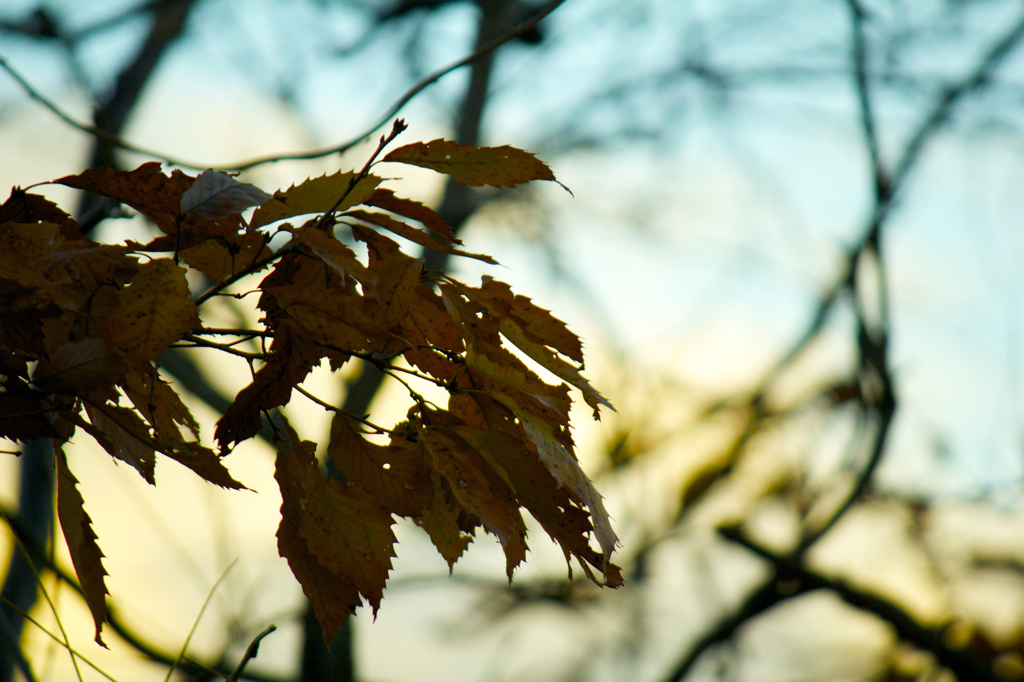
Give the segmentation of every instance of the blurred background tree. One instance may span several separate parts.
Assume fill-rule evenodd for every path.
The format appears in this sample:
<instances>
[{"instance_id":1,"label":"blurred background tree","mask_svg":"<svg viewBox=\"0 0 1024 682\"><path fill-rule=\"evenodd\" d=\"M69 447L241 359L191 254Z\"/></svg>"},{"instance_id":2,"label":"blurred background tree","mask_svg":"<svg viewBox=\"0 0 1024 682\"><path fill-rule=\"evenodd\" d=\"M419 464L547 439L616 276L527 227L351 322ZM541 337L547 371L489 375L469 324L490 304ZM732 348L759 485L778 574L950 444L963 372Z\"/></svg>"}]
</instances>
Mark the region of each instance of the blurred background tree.
<instances>
[{"instance_id":1,"label":"blurred background tree","mask_svg":"<svg viewBox=\"0 0 1024 682\"><path fill-rule=\"evenodd\" d=\"M271 616L282 626L245 673L255 679L327 679L778 680L1011 680L1024 678L1023 363L1024 281L1020 278L1024 119L1024 9L1012 0L773 2L445 0L249 0L54 1L5 3L0 13L0 54L42 99L104 134L89 135L48 114L13 77L0 82L0 142L6 184L29 184L95 165L130 166L152 157L116 147L117 138L207 168L311 151L308 159L252 164L247 180L275 187L339 166L337 155L413 93L403 112L418 137L525 147L548 162L576 197L535 189L507 194L436 186L438 210L475 250L496 254L519 290L566 315L589 344L593 378L620 410L598 428L576 420L585 464L607 496L623 545L628 587L608 593L568 583L552 550L535 539L530 566L508 587L478 567L493 558L482 541L453 574L417 555L413 536L404 541L378 623L359 616L326 648L296 591L279 587L288 570L249 539L237 495L181 499L139 512L185 575L166 589L212 581L234 555L241 558L194 660L226 670ZM0 679L63 677L62 658L19 612L47 616L31 566L53 564L49 450L39 443L5 464L4 519L37 562L13 549L3 588ZM190 622L135 593L111 563L114 612L133 611L104 667L141 657L166 671ZM230 401L232 383L187 355L174 355L161 365L215 414ZM347 410L387 409L378 376L367 368L337 389ZM82 200L78 218L98 230L118 230L119 209ZM182 506L203 508L211 537L183 527ZM42 576L73 611L74 597L52 571ZM477 52L479 56L440 80L435 73ZM122 510L146 503L112 492ZM208 679L199 665L184 664L182 674Z\"/></svg>"}]
</instances>

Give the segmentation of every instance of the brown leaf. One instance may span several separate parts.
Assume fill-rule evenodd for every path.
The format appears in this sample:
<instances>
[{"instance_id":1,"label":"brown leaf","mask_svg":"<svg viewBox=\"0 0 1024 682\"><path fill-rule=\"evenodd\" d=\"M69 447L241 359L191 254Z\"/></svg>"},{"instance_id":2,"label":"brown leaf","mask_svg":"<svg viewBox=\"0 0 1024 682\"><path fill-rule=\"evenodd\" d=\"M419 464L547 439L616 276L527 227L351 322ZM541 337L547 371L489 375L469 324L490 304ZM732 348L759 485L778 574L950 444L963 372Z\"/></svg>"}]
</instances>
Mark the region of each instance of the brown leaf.
<instances>
[{"instance_id":1,"label":"brown leaf","mask_svg":"<svg viewBox=\"0 0 1024 682\"><path fill-rule=\"evenodd\" d=\"M40 362L33 376L33 383L43 391L85 394L104 384L114 384L129 369L129 364L121 351L96 338L88 338L78 341L64 343L49 354L49 358Z\"/></svg>"},{"instance_id":2,"label":"brown leaf","mask_svg":"<svg viewBox=\"0 0 1024 682\"><path fill-rule=\"evenodd\" d=\"M18 187L12 189L10 197L0 207L0 224L11 222L25 223L42 222L49 222L58 225L62 236L68 240L76 240L81 238L79 226L69 215L54 203L40 195L30 194Z\"/></svg>"},{"instance_id":3,"label":"brown leaf","mask_svg":"<svg viewBox=\"0 0 1024 682\"><path fill-rule=\"evenodd\" d=\"M294 432L286 425L290 437L279 444L275 473L282 495L282 520L278 532L280 555L287 559L323 626L325 641L329 640L343 619L361 605L360 594L377 611L391 565L396 539L391 528L392 516L358 486L346 486L323 475L313 454L314 444L307 442L299 442Z\"/></svg>"},{"instance_id":4,"label":"brown leaf","mask_svg":"<svg viewBox=\"0 0 1024 682\"><path fill-rule=\"evenodd\" d=\"M257 371L252 382L240 391L233 402L218 421L215 437L223 454L234 444L254 436L261 427L261 412L287 403L290 399L293 388L304 379L321 357L320 351L306 339L302 330L295 328L296 322L288 321L278 329L265 365Z\"/></svg>"},{"instance_id":5,"label":"brown leaf","mask_svg":"<svg viewBox=\"0 0 1024 682\"><path fill-rule=\"evenodd\" d=\"M155 484L155 447L146 427L137 413L131 409L89 401L84 406L92 426L83 422L79 424L114 458L132 465L148 483Z\"/></svg>"},{"instance_id":6,"label":"brown leaf","mask_svg":"<svg viewBox=\"0 0 1024 682\"><path fill-rule=\"evenodd\" d=\"M431 232L441 239L450 244L459 245L463 243L454 234L451 227L432 209L419 202L394 196L392 190L378 189L363 204L378 207L421 223Z\"/></svg>"},{"instance_id":7,"label":"brown leaf","mask_svg":"<svg viewBox=\"0 0 1024 682\"><path fill-rule=\"evenodd\" d=\"M462 531L458 523L458 513L448 501L446 493L450 494L450 486L435 472L431 472L433 493L430 505L413 521L427 532L433 544L448 564L451 572L455 564L473 540L472 536Z\"/></svg>"},{"instance_id":8,"label":"brown leaf","mask_svg":"<svg viewBox=\"0 0 1024 682\"><path fill-rule=\"evenodd\" d=\"M556 376L581 391L586 401L594 410L595 418L599 418L598 406L603 405L614 411L614 407L580 373L579 369L557 355L555 349L582 363L582 353L579 340L566 328L564 323L554 317L547 311L534 305L528 298L512 294L507 284L487 279L479 289L452 282L448 285L470 300L481 305L497 322L498 329L505 338L536 362Z\"/></svg>"},{"instance_id":9,"label":"brown leaf","mask_svg":"<svg viewBox=\"0 0 1024 682\"><path fill-rule=\"evenodd\" d=\"M318 228L313 224L308 224L294 231L296 239L310 250L317 257L341 276L350 275L359 281L371 285L375 283L375 279L358 259L351 249L334 236Z\"/></svg>"},{"instance_id":10,"label":"brown leaf","mask_svg":"<svg viewBox=\"0 0 1024 682\"><path fill-rule=\"evenodd\" d=\"M38 438L55 438L59 435L48 417L51 406L35 396L14 394L7 392L0 392L0 438L8 439L25 443Z\"/></svg>"},{"instance_id":11,"label":"brown leaf","mask_svg":"<svg viewBox=\"0 0 1024 682\"><path fill-rule=\"evenodd\" d=\"M419 142L395 149L385 156L383 161L399 162L426 168L448 175L461 184L476 186L487 185L496 187L513 186L535 180L556 181L555 176L547 166L532 154L509 146L493 147L477 147L469 145L461 145L452 141L439 139L426 143Z\"/></svg>"},{"instance_id":12,"label":"brown leaf","mask_svg":"<svg viewBox=\"0 0 1024 682\"><path fill-rule=\"evenodd\" d=\"M521 327L523 336L535 343L548 346L578 363L583 363L582 345L578 336L571 332L562 321L556 318L547 310L535 305L530 298L513 293L509 285L486 276L480 289L473 289L472 299L484 305L491 314L500 319L512 319Z\"/></svg>"},{"instance_id":13,"label":"brown leaf","mask_svg":"<svg viewBox=\"0 0 1024 682\"><path fill-rule=\"evenodd\" d=\"M162 434L180 436L179 426L187 428L195 438L199 437L199 425L188 408L170 385L153 374L136 370L132 370L126 373L119 385L145 419Z\"/></svg>"},{"instance_id":14,"label":"brown leaf","mask_svg":"<svg viewBox=\"0 0 1024 682\"><path fill-rule=\"evenodd\" d=\"M171 441L158 441L161 453L183 465L208 482L226 489L249 489L235 480L214 451L196 442L178 439Z\"/></svg>"},{"instance_id":15,"label":"brown leaf","mask_svg":"<svg viewBox=\"0 0 1024 682\"><path fill-rule=\"evenodd\" d=\"M286 190L277 192L272 199L263 203L254 213L249 223L250 227L258 227L297 216L328 211L339 198L343 196L356 176L353 172L338 173L320 176L290 187ZM370 175L357 182L336 210L343 211L361 203L371 196L377 185L381 182L381 178Z\"/></svg>"},{"instance_id":16,"label":"brown leaf","mask_svg":"<svg viewBox=\"0 0 1024 682\"><path fill-rule=\"evenodd\" d=\"M108 593L104 578L107 574L102 564L103 555L97 542L97 537L92 528L91 520L84 508L84 501L77 487L78 481L68 467L66 456L60 447L54 449L57 471L57 512L60 523L83 594L95 623L95 641L106 648L101 637L102 626L108 617L105 598Z\"/></svg>"},{"instance_id":17,"label":"brown leaf","mask_svg":"<svg viewBox=\"0 0 1024 682\"><path fill-rule=\"evenodd\" d=\"M184 270L169 259L156 259L140 266L127 288L119 291L115 301L92 312L100 322L108 342L124 351L132 362L138 366L158 358L170 344L180 339L182 335L200 325L196 307L190 295Z\"/></svg>"},{"instance_id":18,"label":"brown leaf","mask_svg":"<svg viewBox=\"0 0 1024 682\"><path fill-rule=\"evenodd\" d=\"M215 283L237 274L268 258L273 253L267 245L267 237L261 232L238 233L225 238L210 239L181 251L180 258L185 263L206 275Z\"/></svg>"},{"instance_id":19,"label":"brown leaf","mask_svg":"<svg viewBox=\"0 0 1024 682\"><path fill-rule=\"evenodd\" d=\"M194 179L176 171L170 178L163 174L160 162L149 162L129 171L101 168L89 169L77 175L61 177L53 182L107 197L130 206L149 218L168 234L173 234L180 207L182 195Z\"/></svg>"},{"instance_id":20,"label":"brown leaf","mask_svg":"<svg viewBox=\"0 0 1024 682\"><path fill-rule=\"evenodd\" d=\"M330 433L330 442L327 453L347 481L362 488L391 513L407 517L417 516L430 505L430 472L419 453L409 448L394 446L382 446L369 442L354 429L350 417L340 412L333 417Z\"/></svg>"},{"instance_id":21,"label":"brown leaf","mask_svg":"<svg viewBox=\"0 0 1024 682\"><path fill-rule=\"evenodd\" d=\"M355 226L352 231L357 239L367 244L369 255L369 269L376 277L376 285L365 287L366 301L365 311L374 324L385 330L391 329L404 319L411 304L422 271L423 259L415 259L401 252L395 242L369 229Z\"/></svg>"},{"instance_id":22,"label":"brown leaf","mask_svg":"<svg viewBox=\"0 0 1024 682\"><path fill-rule=\"evenodd\" d=\"M384 214L359 210L352 210L343 215L357 219L377 226L387 230L403 238L435 251L448 254L475 259L491 264L499 264L492 257L482 254L478 254L462 251L441 240L436 239L425 232Z\"/></svg>"},{"instance_id":23,"label":"brown leaf","mask_svg":"<svg viewBox=\"0 0 1024 682\"><path fill-rule=\"evenodd\" d=\"M419 438L431 457L432 468L445 478L455 499L465 508L480 518L485 529L497 536L505 551L507 576L511 579L514 568L524 559L527 547L525 540L526 531L516 498L503 474L458 436L446 431L443 427L421 426L418 431Z\"/></svg>"},{"instance_id":24,"label":"brown leaf","mask_svg":"<svg viewBox=\"0 0 1024 682\"><path fill-rule=\"evenodd\" d=\"M575 556L591 580L597 582L587 564L604 573L604 584L615 587L622 583L620 568L609 563L607 555L599 554L591 548L587 536L593 529L587 513L577 506L582 502L571 490L557 481L537 457L535 449L515 435L491 428L467 427L454 428L456 433L480 452L501 463L520 502L541 524L546 533L562 547L567 556Z\"/></svg>"}]
</instances>

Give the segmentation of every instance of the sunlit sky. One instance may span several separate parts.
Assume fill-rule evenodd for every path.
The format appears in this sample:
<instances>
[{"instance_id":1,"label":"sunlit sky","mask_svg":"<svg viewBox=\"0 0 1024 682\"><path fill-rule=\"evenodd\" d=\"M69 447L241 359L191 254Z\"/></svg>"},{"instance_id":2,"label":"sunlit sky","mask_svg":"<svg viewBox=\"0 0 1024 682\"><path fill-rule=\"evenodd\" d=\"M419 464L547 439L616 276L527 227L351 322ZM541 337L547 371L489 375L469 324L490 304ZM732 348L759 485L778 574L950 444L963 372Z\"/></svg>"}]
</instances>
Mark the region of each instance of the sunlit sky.
<instances>
[{"instance_id":1,"label":"sunlit sky","mask_svg":"<svg viewBox=\"0 0 1024 682\"><path fill-rule=\"evenodd\" d=\"M493 253L505 267L488 271L565 319L587 340L589 375L616 404L630 399L629 376L675 378L704 395L722 395L754 383L805 326L816 299L837 273L842 251L866 225L869 194L866 160L849 90L822 91L779 83L748 93L720 109L697 92L680 106L678 127L661 142L640 141L544 157L574 197L552 184L536 191L545 212L543 223L517 223L538 213L490 210L474 222L464 237L469 251ZM893 311L893 367L899 381L900 413L882 480L947 499L994 489L1009 503L1019 496L1022 461L1022 349L1024 232L1019 229L1024 171L1019 141L997 130L941 136L930 148L888 227L886 243ZM400 55L382 39L355 63L328 61L314 14L276 2L205 2L192 25L195 31L163 64L125 135L138 144L208 165L336 143L363 131L404 88L407 77ZM234 475L261 494L212 492L172 466L163 466L155 491L102 455L75 467L104 548L113 596L139 627L178 647L214 581L236 556L242 557L216 602L226 614L242 605L246 624L280 618L300 594L273 542L278 507L269 458L255 445L229 460ZM566 115L580 99L673 60L681 50L680 14L716 11L697 5L649 2L647 14L604 0L596 3L568 2L551 20L552 49L540 55L515 45L499 67L494 108L487 117L487 142L528 146L552 143L546 131L574 124ZM412 661L441 661L439 638L423 630L425 622L457 624L469 592L401 589L402 579L447 571L415 529L402 527L393 584L376 623L360 615L359 658L368 679L409 679L409 668L393 654L395 641ZM33 184L80 170L90 142L29 99L7 75L0 75L0 187ZM89 105L52 51L2 36L0 54L76 119L88 122ZM472 40L471 12L454 8L430 23L431 38L418 45L422 73L463 55ZM557 617L529 636L508 628L478 645L461 647L460 679L480 679L504 646L534 647L567 631ZM84 46L79 57L98 85L106 84L135 47L145 25L133 22ZM456 73L426 92L403 113L410 125L406 141L436 138L465 75ZM338 159L264 167L245 177L268 191L335 168ZM904 101L882 98L885 149L891 158L917 119ZM486 537L472 549L455 574L502 576L500 550ZM287 670L299 632L286 628L265 641L260 658ZM843 16L820 12L820 27L801 22L794 14L775 20L805 36L815 32L841 43ZM731 40L721 63L748 65L780 49L762 41ZM530 541L537 559L527 571L558 573L561 557L539 534ZM132 2L67 3L82 26ZM851 321L839 312L823 362L841 365L852 357L838 343ZM440 184L426 173L396 185L419 200L436 198ZM602 103L579 122L589 130L617 130L620 124ZM595 462L601 434L581 424L582 459ZM541 231L572 279L559 279L534 237ZM361 27L356 16L339 12L335 35L355 41ZM447 679L454 669L439 663L416 668L418 680ZM127 669L122 652L95 655L116 675ZM203 622L205 640L216 643L225 624L216 615ZM67 593L62 601L83 634L92 628ZM612 18L583 35L573 29L602 12ZM289 110L271 95L290 87L300 110ZM62 187L40 188L66 207L74 195ZM2 458L0 481L14 481L15 460ZM735 32L754 31L760 19L752 9ZM469 281L487 271L474 261L459 268ZM315 428L324 416L305 407L298 418ZM629 505L609 494L614 515L629 518ZM11 18L35 2L9 2L2 14ZM953 64L974 54L967 48L942 53ZM677 613L664 616L677 627L697 627ZM13 488L4 485L0 499L13 505ZM668 115L654 107L649 114L652 125ZM342 165L361 165L358 149ZM699 592L699 586L676 586L680 592ZM625 376L613 366L627 357ZM162 583L186 589L162 593Z\"/></svg>"}]
</instances>

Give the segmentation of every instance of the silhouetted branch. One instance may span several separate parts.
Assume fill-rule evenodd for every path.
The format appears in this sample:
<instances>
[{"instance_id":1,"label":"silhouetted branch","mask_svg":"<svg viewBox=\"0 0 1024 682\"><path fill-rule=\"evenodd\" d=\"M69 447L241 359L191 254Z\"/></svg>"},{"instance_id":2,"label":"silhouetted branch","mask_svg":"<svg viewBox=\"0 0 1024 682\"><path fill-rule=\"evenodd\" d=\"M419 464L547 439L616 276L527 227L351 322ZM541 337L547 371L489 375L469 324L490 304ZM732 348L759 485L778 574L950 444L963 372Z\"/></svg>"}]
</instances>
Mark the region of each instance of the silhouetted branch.
<instances>
[{"instance_id":1,"label":"silhouetted branch","mask_svg":"<svg viewBox=\"0 0 1024 682\"><path fill-rule=\"evenodd\" d=\"M346 152L367 139L385 125L421 92L454 71L471 64L505 44L531 31L545 18L563 4L566 0L552 0L521 24L480 46L471 54L429 74L411 87L389 107L369 129L355 137L336 145L319 150L281 154L262 157L236 164L217 166L213 168L228 171L241 171L276 162L292 160L311 160ZM140 154L173 165L188 169L201 170L210 168L209 164L191 162L173 157L167 154L130 143L100 127L79 122L38 91L0 55L0 67L16 80L29 96L41 104L70 126L95 138L106 146Z\"/></svg>"},{"instance_id":2,"label":"silhouetted branch","mask_svg":"<svg viewBox=\"0 0 1024 682\"><path fill-rule=\"evenodd\" d=\"M826 577L807 568L801 558L778 555L747 538L737 527L718 529L721 536L745 548L770 562L775 570L774 584L782 583L789 585L790 595L803 594L814 590L825 589L836 594L845 602L858 609L875 615L892 625L899 638L934 654L939 663L953 672L961 682L996 682L1000 679L993 671L987 661L968 652L950 648L945 643L942 630L925 627L891 601L855 587L840 579Z\"/></svg>"}]
</instances>

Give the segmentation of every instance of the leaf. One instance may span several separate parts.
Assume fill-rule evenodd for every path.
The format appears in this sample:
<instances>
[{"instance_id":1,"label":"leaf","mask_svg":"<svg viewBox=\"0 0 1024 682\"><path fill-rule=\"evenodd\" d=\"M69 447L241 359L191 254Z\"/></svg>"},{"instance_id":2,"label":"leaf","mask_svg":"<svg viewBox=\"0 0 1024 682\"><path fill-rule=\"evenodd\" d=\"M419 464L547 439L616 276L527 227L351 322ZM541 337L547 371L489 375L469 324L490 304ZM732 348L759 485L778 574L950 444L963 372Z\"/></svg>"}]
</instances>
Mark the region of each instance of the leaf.
<instances>
[{"instance_id":1,"label":"leaf","mask_svg":"<svg viewBox=\"0 0 1024 682\"><path fill-rule=\"evenodd\" d=\"M159 358L170 344L180 339L182 335L200 325L196 307L190 295L184 271L170 259L156 259L140 266L127 288L119 291L115 300L106 307L94 311L94 315L99 319L107 341L124 351L133 364L139 365Z\"/></svg>"},{"instance_id":2,"label":"leaf","mask_svg":"<svg viewBox=\"0 0 1024 682\"><path fill-rule=\"evenodd\" d=\"M323 213L329 210L339 198L348 193L344 201L339 204L336 210L342 211L364 202L373 192L382 179L375 176L369 175L358 181L349 192L349 187L356 174L352 172L339 172L307 180L284 191L279 191L269 200L263 203L254 213L249 223L250 227L257 227L301 215L316 213Z\"/></svg>"},{"instance_id":3,"label":"leaf","mask_svg":"<svg viewBox=\"0 0 1024 682\"><path fill-rule=\"evenodd\" d=\"M590 511L596 537L603 553L606 563L620 542L611 526L610 518L604 507L602 497L582 470L576 457L552 436L550 429L528 418L522 420L521 424L524 431L535 446L541 461L558 483L564 486L577 496Z\"/></svg>"},{"instance_id":4,"label":"leaf","mask_svg":"<svg viewBox=\"0 0 1024 682\"><path fill-rule=\"evenodd\" d=\"M43 391L85 394L99 386L113 384L122 376L129 367L127 360L121 351L108 345L105 341L95 338L88 338L78 341L65 343L49 354L49 359L40 362L33 377L33 383Z\"/></svg>"},{"instance_id":5,"label":"leaf","mask_svg":"<svg viewBox=\"0 0 1024 682\"><path fill-rule=\"evenodd\" d=\"M397 148L386 155L383 160L408 164L430 169L448 175L461 184L476 186L487 185L495 187L512 186L535 180L557 181L548 167L531 153L508 146L494 147L477 147L470 145L461 145L452 141L438 139L427 143L416 143Z\"/></svg>"},{"instance_id":6,"label":"leaf","mask_svg":"<svg viewBox=\"0 0 1024 682\"><path fill-rule=\"evenodd\" d=\"M463 533L458 524L458 513L448 501L445 493L448 486L436 472L432 472L433 494L430 505L413 521L427 532L433 544L448 564L450 572L473 539L471 535Z\"/></svg>"},{"instance_id":7,"label":"leaf","mask_svg":"<svg viewBox=\"0 0 1024 682\"><path fill-rule=\"evenodd\" d=\"M376 615L391 565L396 539L391 527L394 522L390 514L358 486L346 486L323 475L313 454L314 445L308 441L299 442L293 430L285 423L288 438L279 443L275 472L282 496L282 519L277 535L280 555L286 559L307 595L323 628L325 641L329 641L345 616L352 614L364 597Z\"/></svg>"},{"instance_id":8,"label":"leaf","mask_svg":"<svg viewBox=\"0 0 1024 682\"><path fill-rule=\"evenodd\" d=\"M368 493L390 512L404 517L414 517L430 506L430 472L419 453L409 448L394 446L382 446L369 442L353 429L351 418L339 411L333 418L330 433L330 441L327 451L328 455L348 482L357 485Z\"/></svg>"},{"instance_id":9,"label":"leaf","mask_svg":"<svg viewBox=\"0 0 1024 682\"><path fill-rule=\"evenodd\" d=\"M226 489L249 489L235 480L214 451L201 445L197 442L180 440L167 442L160 441L160 452L166 456L178 462L208 482Z\"/></svg>"},{"instance_id":10,"label":"leaf","mask_svg":"<svg viewBox=\"0 0 1024 682\"><path fill-rule=\"evenodd\" d=\"M11 222L25 223L42 222L49 222L58 225L62 236L68 240L76 240L81 238L79 226L69 215L58 206L41 195L32 194L16 187L12 189L10 197L0 207L0 224Z\"/></svg>"},{"instance_id":11,"label":"leaf","mask_svg":"<svg viewBox=\"0 0 1024 682\"><path fill-rule=\"evenodd\" d=\"M54 438L59 436L48 416L53 406L35 397L28 395L13 394L4 390L0 395L0 438L26 443L37 438Z\"/></svg>"},{"instance_id":12,"label":"leaf","mask_svg":"<svg viewBox=\"0 0 1024 682\"><path fill-rule=\"evenodd\" d=\"M53 182L92 192L130 206L149 218L168 234L174 233L182 195L192 182L192 178L176 171L171 177L164 175L159 162L147 162L133 170L127 171L104 168L93 168L76 175L66 176Z\"/></svg>"},{"instance_id":13,"label":"leaf","mask_svg":"<svg viewBox=\"0 0 1024 682\"><path fill-rule=\"evenodd\" d=\"M84 501L77 487L78 481L68 467L66 456L60 447L54 449L57 471L57 514L85 600L93 617L95 628L95 641L106 648L101 636L102 625L108 619L105 598L108 593L104 578L107 574L102 564L103 555L97 542L97 537L92 528L91 519L84 509Z\"/></svg>"},{"instance_id":14,"label":"leaf","mask_svg":"<svg viewBox=\"0 0 1024 682\"><path fill-rule=\"evenodd\" d=\"M215 283L251 268L255 264L266 259L272 255L266 235L261 232L254 231L214 239L210 239L181 251L179 256L183 262L206 275Z\"/></svg>"},{"instance_id":15,"label":"leaf","mask_svg":"<svg viewBox=\"0 0 1024 682\"><path fill-rule=\"evenodd\" d=\"M180 206L180 212L204 220L217 220L251 207L260 205L274 197L254 185L240 182L226 173L210 169L200 174L182 196Z\"/></svg>"},{"instance_id":16,"label":"leaf","mask_svg":"<svg viewBox=\"0 0 1024 682\"><path fill-rule=\"evenodd\" d=\"M441 298L432 290L424 286L416 289L405 318L402 321L400 335L413 348L405 349L403 355L408 362L440 380L449 381L454 377L456 372L465 366L453 358L464 351L462 335L459 327L445 309Z\"/></svg>"},{"instance_id":17,"label":"leaf","mask_svg":"<svg viewBox=\"0 0 1024 682\"><path fill-rule=\"evenodd\" d=\"M580 374L579 369L556 355L552 349L559 350L582 363L582 351L578 338L569 332L564 323L553 316L547 311L534 305L528 298L512 294L508 285L488 278L481 289L477 289L452 282L466 298L482 305L490 315L498 320L498 329L503 336L533 360L556 376L581 391L586 401L594 410L595 418L599 418L598 405L603 405L614 411L614 407Z\"/></svg>"},{"instance_id":18,"label":"leaf","mask_svg":"<svg viewBox=\"0 0 1024 682\"><path fill-rule=\"evenodd\" d=\"M91 427L83 422L79 424L114 458L132 465L149 484L155 484L155 450L144 423L136 412L127 408L88 402L84 406L91 423Z\"/></svg>"},{"instance_id":19,"label":"leaf","mask_svg":"<svg viewBox=\"0 0 1024 682\"><path fill-rule=\"evenodd\" d=\"M428 426L420 426L417 435L431 457L432 468L445 478L455 499L465 508L480 518L485 529L497 536L504 549L506 557L506 571L510 581L514 568L524 559L527 546L525 540L526 528L519 510L519 504L504 477L476 451L456 435Z\"/></svg>"},{"instance_id":20,"label":"leaf","mask_svg":"<svg viewBox=\"0 0 1024 682\"><path fill-rule=\"evenodd\" d=\"M341 276L350 275L360 282L371 285L375 283L375 278L358 259L351 249L334 236L310 223L294 231L295 238L328 266Z\"/></svg>"},{"instance_id":21,"label":"leaf","mask_svg":"<svg viewBox=\"0 0 1024 682\"><path fill-rule=\"evenodd\" d=\"M546 533L562 547L566 554L575 556L591 580L598 582L588 568L588 564L604 573L606 586L619 586L622 582L620 569L607 561L607 557L600 555L591 548L586 536L593 528L587 513L575 505L579 503L572 495L569 489L559 484L535 455L533 449L515 434L501 430L500 426L486 420L476 427L455 427L455 432L479 451L500 462L520 502L541 524ZM492 403L487 411L489 418L497 407ZM473 399L462 397L476 404Z\"/></svg>"},{"instance_id":22,"label":"leaf","mask_svg":"<svg viewBox=\"0 0 1024 682\"><path fill-rule=\"evenodd\" d=\"M363 204L381 208L421 223L430 231L443 240L450 244L460 245L462 241L455 237L451 227L432 209L419 202L407 199L396 197L391 190L383 189L377 189Z\"/></svg>"},{"instance_id":23,"label":"leaf","mask_svg":"<svg viewBox=\"0 0 1024 682\"><path fill-rule=\"evenodd\" d=\"M321 357L321 352L307 340L300 329L296 329L294 322L288 321L277 330L266 364L256 372L252 382L240 391L233 402L218 421L215 437L223 454L235 443L241 442L255 435L261 427L261 412L287 403L290 399L293 388L304 379Z\"/></svg>"},{"instance_id":24,"label":"leaf","mask_svg":"<svg viewBox=\"0 0 1024 682\"><path fill-rule=\"evenodd\" d=\"M179 425L186 428L198 439L200 427L188 408L170 385L156 376L133 369L127 373L119 384L125 394L132 402L143 417L161 433L168 436L180 434Z\"/></svg>"},{"instance_id":25,"label":"leaf","mask_svg":"<svg viewBox=\"0 0 1024 682\"><path fill-rule=\"evenodd\" d=\"M351 217L380 227L408 240L435 251L448 254L471 258L491 264L499 264L489 255L471 253L459 250L447 243L434 238L425 232L400 221L394 219L384 214L368 212L360 210L354 210L343 214L347 217Z\"/></svg>"},{"instance_id":26,"label":"leaf","mask_svg":"<svg viewBox=\"0 0 1024 682\"><path fill-rule=\"evenodd\" d=\"M366 300L365 312L375 325L387 330L397 325L405 318L418 284L424 261L423 259L415 259L401 252L395 242L366 228L355 226L353 230L354 237L367 244L369 255L369 268L376 278L375 286L365 286Z\"/></svg>"},{"instance_id":27,"label":"leaf","mask_svg":"<svg viewBox=\"0 0 1024 682\"><path fill-rule=\"evenodd\" d=\"M556 318L547 310L535 305L530 298L513 293L509 285L489 277L485 276L481 287L474 290L473 300L483 304L493 315L501 319L510 318L516 321L522 328L522 334L533 342L548 346L578 363L583 363L582 345L578 337L567 328L564 322Z\"/></svg>"}]
</instances>

